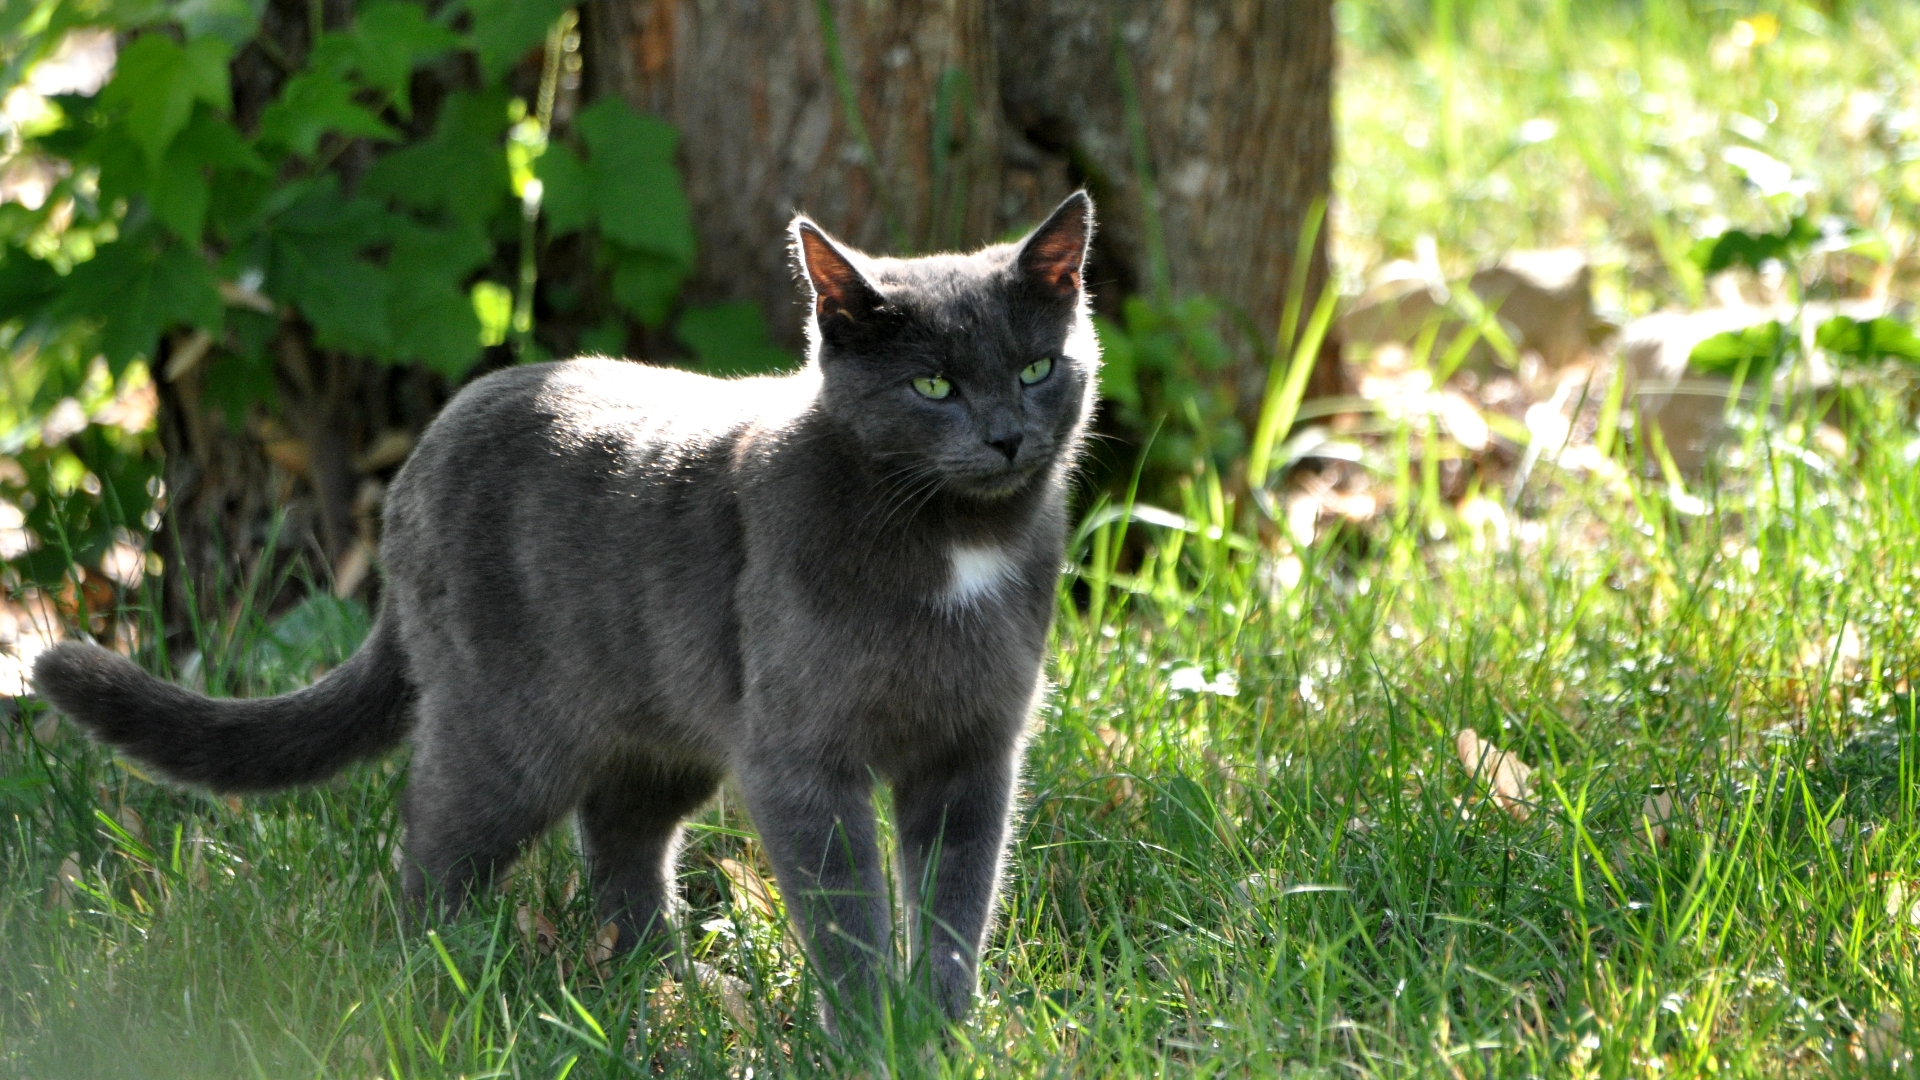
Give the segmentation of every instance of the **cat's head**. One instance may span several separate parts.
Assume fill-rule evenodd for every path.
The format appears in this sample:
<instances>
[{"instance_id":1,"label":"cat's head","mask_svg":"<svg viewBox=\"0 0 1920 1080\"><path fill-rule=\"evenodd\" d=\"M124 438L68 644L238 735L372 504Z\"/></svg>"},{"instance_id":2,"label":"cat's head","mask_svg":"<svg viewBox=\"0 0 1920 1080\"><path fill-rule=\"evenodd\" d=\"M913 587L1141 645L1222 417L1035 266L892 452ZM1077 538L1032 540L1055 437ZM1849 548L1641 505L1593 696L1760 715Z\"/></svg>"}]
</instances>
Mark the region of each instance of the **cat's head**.
<instances>
[{"instance_id":1,"label":"cat's head","mask_svg":"<svg viewBox=\"0 0 1920 1080\"><path fill-rule=\"evenodd\" d=\"M1082 275L1093 226L1092 202L1083 191L1070 197L1025 239L968 254L899 258L869 257L841 245L804 216L792 223L794 255L810 294L809 357L822 378L821 406L876 464L889 471L913 473L951 492L983 499L1004 498L1027 488L1073 454L1094 400L1099 357Z\"/></svg>"}]
</instances>

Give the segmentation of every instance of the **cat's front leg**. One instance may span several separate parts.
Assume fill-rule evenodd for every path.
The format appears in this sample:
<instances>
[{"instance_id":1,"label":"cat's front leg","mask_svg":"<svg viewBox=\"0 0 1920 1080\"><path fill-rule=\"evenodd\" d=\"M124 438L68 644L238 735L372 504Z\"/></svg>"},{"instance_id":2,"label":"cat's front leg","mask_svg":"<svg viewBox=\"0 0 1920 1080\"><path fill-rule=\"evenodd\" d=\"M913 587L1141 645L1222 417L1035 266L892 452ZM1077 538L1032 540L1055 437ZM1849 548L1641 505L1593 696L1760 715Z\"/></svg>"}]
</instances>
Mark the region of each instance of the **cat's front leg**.
<instances>
[{"instance_id":1,"label":"cat's front leg","mask_svg":"<svg viewBox=\"0 0 1920 1080\"><path fill-rule=\"evenodd\" d=\"M830 1027L837 1015L872 1012L882 994L890 934L887 891L875 834L871 778L810 763L788 750L755 755L740 772L743 796L773 866L785 900L825 986Z\"/></svg>"},{"instance_id":2,"label":"cat's front leg","mask_svg":"<svg viewBox=\"0 0 1920 1080\"><path fill-rule=\"evenodd\" d=\"M957 1021L968 1011L977 988L977 967L998 890L1017 774L1018 747L964 764L946 763L895 783L894 799L899 836L900 866L916 979L948 1017Z\"/></svg>"}]
</instances>

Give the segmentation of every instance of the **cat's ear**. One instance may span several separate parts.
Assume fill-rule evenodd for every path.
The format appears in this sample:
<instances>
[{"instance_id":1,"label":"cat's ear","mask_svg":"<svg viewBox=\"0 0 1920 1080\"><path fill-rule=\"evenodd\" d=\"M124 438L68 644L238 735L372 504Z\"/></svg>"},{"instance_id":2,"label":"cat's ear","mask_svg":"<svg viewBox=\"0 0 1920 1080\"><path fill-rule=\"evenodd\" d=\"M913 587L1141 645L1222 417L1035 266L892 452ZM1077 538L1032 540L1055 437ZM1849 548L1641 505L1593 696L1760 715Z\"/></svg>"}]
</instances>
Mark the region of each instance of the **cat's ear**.
<instances>
[{"instance_id":1,"label":"cat's ear","mask_svg":"<svg viewBox=\"0 0 1920 1080\"><path fill-rule=\"evenodd\" d=\"M1050 295L1063 299L1076 298L1083 286L1082 273L1093 229L1093 206L1090 198L1083 189L1070 196L1038 227L1023 241L1017 259L1017 264L1031 282Z\"/></svg>"},{"instance_id":2,"label":"cat's ear","mask_svg":"<svg viewBox=\"0 0 1920 1080\"><path fill-rule=\"evenodd\" d=\"M856 323L885 302L855 266L845 250L808 218L799 215L791 226L794 253L812 294L814 312L823 329L838 315Z\"/></svg>"}]
</instances>

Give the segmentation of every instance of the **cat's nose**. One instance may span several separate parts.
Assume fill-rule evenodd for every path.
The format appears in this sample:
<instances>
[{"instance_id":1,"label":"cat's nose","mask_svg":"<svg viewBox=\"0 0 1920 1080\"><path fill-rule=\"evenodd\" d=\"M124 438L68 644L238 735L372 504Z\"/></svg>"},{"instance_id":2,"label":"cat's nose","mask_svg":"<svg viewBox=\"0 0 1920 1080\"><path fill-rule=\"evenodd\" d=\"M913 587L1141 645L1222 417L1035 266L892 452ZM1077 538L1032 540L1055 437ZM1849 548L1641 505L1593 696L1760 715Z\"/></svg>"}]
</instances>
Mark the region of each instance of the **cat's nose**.
<instances>
[{"instance_id":1,"label":"cat's nose","mask_svg":"<svg viewBox=\"0 0 1920 1080\"><path fill-rule=\"evenodd\" d=\"M1002 453L1010 463L1014 460L1023 441L1023 435L1017 432L1007 434L991 436L986 439L987 444Z\"/></svg>"}]
</instances>

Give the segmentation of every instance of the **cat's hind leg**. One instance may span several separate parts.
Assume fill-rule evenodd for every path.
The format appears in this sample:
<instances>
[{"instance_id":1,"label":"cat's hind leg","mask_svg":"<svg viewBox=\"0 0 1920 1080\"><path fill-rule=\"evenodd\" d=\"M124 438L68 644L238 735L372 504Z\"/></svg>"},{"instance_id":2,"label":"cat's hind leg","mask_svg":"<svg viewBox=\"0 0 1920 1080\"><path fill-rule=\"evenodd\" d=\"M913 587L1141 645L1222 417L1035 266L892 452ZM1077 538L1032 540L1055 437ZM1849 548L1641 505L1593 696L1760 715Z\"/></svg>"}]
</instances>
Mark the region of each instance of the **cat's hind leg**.
<instances>
[{"instance_id":1,"label":"cat's hind leg","mask_svg":"<svg viewBox=\"0 0 1920 1080\"><path fill-rule=\"evenodd\" d=\"M693 766L641 761L604 772L579 806L579 818L600 920L618 925L618 949L629 950L648 940L669 940L675 863L682 831L681 822L713 797L720 780L719 774Z\"/></svg>"},{"instance_id":2,"label":"cat's hind leg","mask_svg":"<svg viewBox=\"0 0 1920 1080\"><path fill-rule=\"evenodd\" d=\"M504 730L474 722L474 717L498 714L502 705L450 700L432 693L424 695L402 807L406 828L403 874L405 898L417 916L456 916L473 893L485 890L512 865L529 843L562 817L577 800L573 763L563 759L562 740L516 741L509 736L522 726Z\"/></svg>"}]
</instances>

